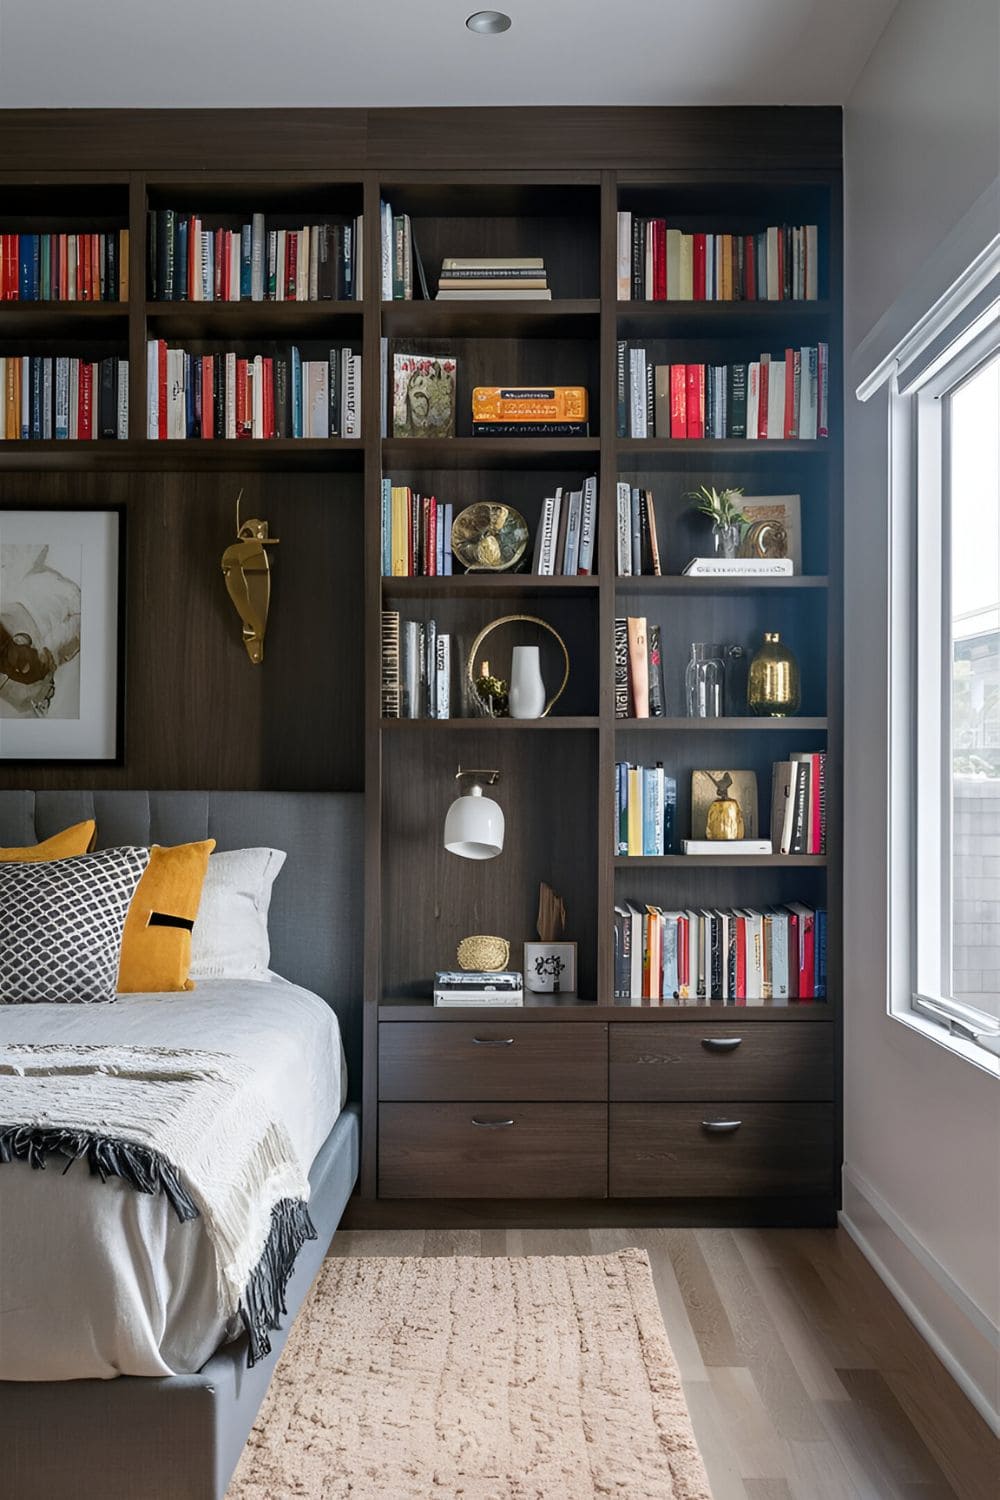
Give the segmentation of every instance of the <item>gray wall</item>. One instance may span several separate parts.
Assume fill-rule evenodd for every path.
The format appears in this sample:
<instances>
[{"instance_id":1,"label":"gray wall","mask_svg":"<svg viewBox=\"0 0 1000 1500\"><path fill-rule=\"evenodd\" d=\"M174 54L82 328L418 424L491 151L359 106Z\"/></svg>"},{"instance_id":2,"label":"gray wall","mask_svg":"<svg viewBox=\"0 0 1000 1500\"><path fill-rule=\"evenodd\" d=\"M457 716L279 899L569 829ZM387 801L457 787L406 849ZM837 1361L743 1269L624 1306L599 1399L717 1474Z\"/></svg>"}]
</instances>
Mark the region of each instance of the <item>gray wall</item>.
<instances>
[{"instance_id":1,"label":"gray wall","mask_svg":"<svg viewBox=\"0 0 1000 1500\"><path fill-rule=\"evenodd\" d=\"M887 753L888 485L887 392L861 406L849 389L847 403L846 568L845 925L845 1210L868 1250L983 1406L997 1403L997 1363L988 1338L1000 1322L997 1237L1000 1220L1000 1089L985 1073L887 1015L887 849L884 775ZM912 285L945 236L991 184L998 170L998 14L996 0L901 0L848 102L845 115L848 355Z\"/></svg>"}]
</instances>

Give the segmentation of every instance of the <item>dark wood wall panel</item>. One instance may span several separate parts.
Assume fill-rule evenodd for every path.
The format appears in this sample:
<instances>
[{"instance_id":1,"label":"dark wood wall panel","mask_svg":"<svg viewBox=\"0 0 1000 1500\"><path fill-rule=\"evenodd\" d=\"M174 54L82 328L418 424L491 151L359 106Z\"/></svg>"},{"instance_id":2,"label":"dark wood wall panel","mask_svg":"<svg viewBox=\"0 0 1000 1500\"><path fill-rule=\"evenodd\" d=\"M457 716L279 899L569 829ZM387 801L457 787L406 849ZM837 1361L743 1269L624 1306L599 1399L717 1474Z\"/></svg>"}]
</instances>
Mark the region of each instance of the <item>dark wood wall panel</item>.
<instances>
[{"instance_id":1,"label":"dark wood wall panel","mask_svg":"<svg viewBox=\"0 0 1000 1500\"><path fill-rule=\"evenodd\" d=\"M0 507L125 505L127 516L127 698L125 764L106 768L0 763L0 786L9 787L267 788L329 790L359 789L363 783L362 659L361 478L348 475L265 473L29 473L0 475ZM226 592L220 568L221 551L235 538L235 497L243 486L242 517L262 515L282 542L272 550L273 592L264 663L253 667L242 645L239 620Z\"/></svg>"}]
</instances>

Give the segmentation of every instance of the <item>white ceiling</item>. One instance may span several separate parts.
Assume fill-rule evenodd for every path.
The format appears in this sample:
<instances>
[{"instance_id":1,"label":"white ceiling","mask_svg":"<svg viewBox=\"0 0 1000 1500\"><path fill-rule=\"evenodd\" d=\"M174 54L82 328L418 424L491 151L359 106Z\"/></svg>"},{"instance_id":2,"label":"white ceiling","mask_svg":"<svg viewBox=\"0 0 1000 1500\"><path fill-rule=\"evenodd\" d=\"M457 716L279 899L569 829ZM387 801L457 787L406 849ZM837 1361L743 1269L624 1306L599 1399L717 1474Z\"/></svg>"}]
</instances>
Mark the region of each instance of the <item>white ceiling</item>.
<instances>
[{"instance_id":1,"label":"white ceiling","mask_svg":"<svg viewBox=\"0 0 1000 1500\"><path fill-rule=\"evenodd\" d=\"M513 17L513 28L502 36L475 36L463 26L474 0L183 0L0 0L0 107L349 106L512 104L602 104L843 103L897 0L602 0L493 0Z\"/></svg>"}]
</instances>

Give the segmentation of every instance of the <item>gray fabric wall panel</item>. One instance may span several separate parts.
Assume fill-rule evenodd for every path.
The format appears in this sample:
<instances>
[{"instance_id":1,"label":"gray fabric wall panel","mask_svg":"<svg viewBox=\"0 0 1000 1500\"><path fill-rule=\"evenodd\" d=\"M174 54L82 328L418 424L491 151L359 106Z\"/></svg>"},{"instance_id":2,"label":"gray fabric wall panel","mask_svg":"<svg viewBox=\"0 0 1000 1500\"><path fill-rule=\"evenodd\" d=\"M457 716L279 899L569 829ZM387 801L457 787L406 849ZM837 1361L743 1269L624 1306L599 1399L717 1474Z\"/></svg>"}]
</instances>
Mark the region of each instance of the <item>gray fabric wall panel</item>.
<instances>
[{"instance_id":1,"label":"gray fabric wall panel","mask_svg":"<svg viewBox=\"0 0 1000 1500\"><path fill-rule=\"evenodd\" d=\"M273 889L270 922L273 970L324 997L339 1013L353 1093L361 1075L363 868L362 796L355 793L316 793L209 791L0 791L0 845L22 845L37 842L76 822L95 816L99 848L127 844L174 844L214 837L220 850L264 845L284 850L288 857Z\"/></svg>"}]
</instances>

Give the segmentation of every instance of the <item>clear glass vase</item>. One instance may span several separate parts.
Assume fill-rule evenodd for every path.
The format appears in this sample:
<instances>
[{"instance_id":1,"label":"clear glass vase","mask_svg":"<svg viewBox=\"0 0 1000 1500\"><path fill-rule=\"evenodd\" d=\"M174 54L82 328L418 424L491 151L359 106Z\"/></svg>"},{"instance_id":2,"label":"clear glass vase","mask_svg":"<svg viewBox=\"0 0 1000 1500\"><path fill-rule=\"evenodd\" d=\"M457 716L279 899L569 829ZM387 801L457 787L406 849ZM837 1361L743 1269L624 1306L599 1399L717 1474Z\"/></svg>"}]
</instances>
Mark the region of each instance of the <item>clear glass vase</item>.
<instances>
[{"instance_id":1,"label":"clear glass vase","mask_svg":"<svg viewBox=\"0 0 1000 1500\"><path fill-rule=\"evenodd\" d=\"M694 718L714 718L723 716L725 669L721 645L709 643L691 643L691 658L687 665L685 674L686 716Z\"/></svg>"},{"instance_id":2,"label":"clear glass vase","mask_svg":"<svg viewBox=\"0 0 1000 1500\"><path fill-rule=\"evenodd\" d=\"M723 523L715 522L712 529L714 551L716 558L731 560L738 557L742 536L742 525L738 522Z\"/></svg>"}]
</instances>

